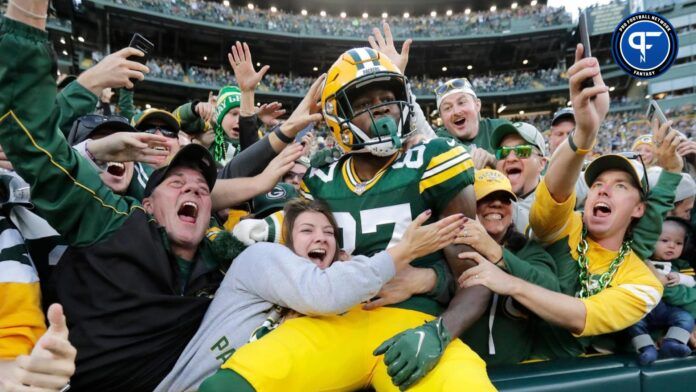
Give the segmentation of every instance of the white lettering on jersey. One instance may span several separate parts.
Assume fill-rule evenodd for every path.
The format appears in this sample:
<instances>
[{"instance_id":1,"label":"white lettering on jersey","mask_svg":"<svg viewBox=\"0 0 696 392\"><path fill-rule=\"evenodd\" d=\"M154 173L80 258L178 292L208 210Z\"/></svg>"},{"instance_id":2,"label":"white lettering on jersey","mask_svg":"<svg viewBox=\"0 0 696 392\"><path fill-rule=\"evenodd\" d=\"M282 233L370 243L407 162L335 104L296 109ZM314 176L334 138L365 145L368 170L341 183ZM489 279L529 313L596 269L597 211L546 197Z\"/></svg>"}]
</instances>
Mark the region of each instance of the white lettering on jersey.
<instances>
[{"instance_id":1,"label":"white lettering on jersey","mask_svg":"<svg viewBox=\"0 0 696 392\"><path fill-rule=\"evenodd\" d=\"M399 242L412 220L410 203L404 203L396 205L364 210L360 211L361 226L361 230L360 234L367 234L376 233L378 226L388 224L394 224L392 235L390 241L385 249L391 248ZM334 212L334 216L338 225L342 229L343 239L343 250L351 255L355 249L357 233L357 225L355 220L348 212Z\"/></svg>"},{"instance_id":2,"label":"white lettering on jersey","mask_svg":"<svg viewBox=\"0 0 696 392\"><path fill-rule=\"evenodd\" d=\"M419 145L415 147L407 150L402 160L393 164L391 168L398 169L405 167L412 169L418 169L423 165L423 161L425 149L425 145Z\"/></svg>"}]
</instances>

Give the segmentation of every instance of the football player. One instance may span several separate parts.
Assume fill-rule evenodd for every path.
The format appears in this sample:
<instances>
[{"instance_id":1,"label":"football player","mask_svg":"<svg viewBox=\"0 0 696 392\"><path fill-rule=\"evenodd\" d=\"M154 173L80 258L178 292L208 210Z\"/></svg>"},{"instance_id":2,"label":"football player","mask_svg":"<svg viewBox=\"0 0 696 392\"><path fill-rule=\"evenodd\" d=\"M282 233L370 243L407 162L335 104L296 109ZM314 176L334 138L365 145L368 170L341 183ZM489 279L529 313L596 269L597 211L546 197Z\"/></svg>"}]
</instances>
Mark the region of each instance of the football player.
<instances>
[{"instance_id":1,"label":"football player","mask_svg":"<svg viewBox=\"0 0 696 392\"><path fill-rule=\"evenodd\" d=\"M421 289L398 303L368 311L358 305L341 316L305 317L290 320L262 339L242 347L223 365L222 369L201 386L201 391L304 390L355 390L371 385L378 391L414 386L414 390L493 390L483 362L475 353L456 337L482 314L489 300L490 292L480 287L459 291L446 313L436 297L447 290L447 268L444 255L440 252L415 260L412 265L425 273ZM322 199L329 204L341 229L342 249L353 255L372 255L389 247L400 240L408 224L423 211L430 209L437 218L460 212L474 218L473 163L465 147L437 138L404 150L404 144L415 129L412 119L414 103L405 77L385 54L369 48L356 48L343 53L328 71L321 96L321 107L326 122L338 142L347 154L327 166L311 169L301 184L301 193L308 198ZM458 274L464 269L456 257L456 249L450 249L453 270Z\"/></svg>"}]
</instances>

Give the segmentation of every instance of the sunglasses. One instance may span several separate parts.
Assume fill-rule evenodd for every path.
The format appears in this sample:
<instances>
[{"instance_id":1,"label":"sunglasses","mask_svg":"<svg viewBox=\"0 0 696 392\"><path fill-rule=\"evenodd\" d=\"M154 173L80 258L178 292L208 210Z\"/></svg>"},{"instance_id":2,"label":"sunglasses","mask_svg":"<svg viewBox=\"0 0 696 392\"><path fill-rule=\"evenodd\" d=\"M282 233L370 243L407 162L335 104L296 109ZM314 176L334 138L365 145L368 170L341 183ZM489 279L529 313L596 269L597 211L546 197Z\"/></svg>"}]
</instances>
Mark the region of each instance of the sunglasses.
<instances>
[{"instance_id":1,"label":"sunglasses","mask_svg":"<svg viewBox=\"0 0 696 392\"><path fill-rule=\"evenodd\" d=\"M162 136L170 138L178 138L178 132L175 132L165 128L159 127L153 127L155 128L150 128L145 130L144 132L150 134L154 134L159 131L160 132Z\"/></svg>"},{"instance_id":2,"label":"sunglasses","mask_svg":"<svg viewBox=\"0 0 696 392\"><path fill-rule=\"evenodd\" d=\"M619 155L631 160L635 160L639 161L641 166L643 170L643 180L639 185L646 196L649 194L650 190L646 165L645 165L641 155L637 153L633 152L619 152L614 154Z\"/></svg>"},{"instance_id":3,"label":"sunglasses","mask_svg":"<svg viewBox=\"0 0 696 392\"><path fill-rule=\"evenodd\" d=\"M529 158L534 152L534 145L519 145L512 147L502 147L498 148L495 152L495 156L498 161L507 157L514 151L515 155L519 158Z\"/></svg>"},{"instance_id":4,"label":"sunglasses","mask_svg":"<svg viewBox=\"0 0 696 392\"><path fill-rule=\"evenodd\" d=\"M465 88L473 89L470 82L465 78L459 78L457 79L453 79L448 81L434 89L435 94L438 96L444 95L448 91L456 89Z\"/></svg>"}]
</instances>

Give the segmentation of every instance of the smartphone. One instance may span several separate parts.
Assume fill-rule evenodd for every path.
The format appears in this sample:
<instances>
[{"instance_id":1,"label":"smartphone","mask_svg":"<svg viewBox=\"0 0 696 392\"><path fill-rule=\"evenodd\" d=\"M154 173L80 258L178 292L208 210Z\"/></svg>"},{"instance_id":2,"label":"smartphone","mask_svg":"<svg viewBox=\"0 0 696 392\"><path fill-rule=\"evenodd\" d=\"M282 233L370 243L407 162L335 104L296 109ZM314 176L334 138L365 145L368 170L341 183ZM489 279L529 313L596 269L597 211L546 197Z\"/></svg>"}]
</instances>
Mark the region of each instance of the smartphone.
<instances>
[{"instance_id":1,"label":"smartphone","mask_svg":"<svg viewBox=\"0 0 696 392\"><path fill-rule=\"evenodd\" d=\"M154 44L138 33L134 33L128 46L139 50L144 53L144 57L136 56L129 56L128 60L137 62L143 64L147 62L148 57L154 49ZM134 85L139 81L136 79L129 79Z\"/></svg>"},{"instance_id":2,"label":"smartphone","mask_svg":"<svg viewBox=\"0 0 696 392\"><path fill-rule=\"evenodd\" d=\"M657 116L658 122L660 126L668 121L668 120L664 113L657 102L652 98L649 103L648 108L646 114L649 122L652 122L655 116ZM687 139L685 135L681 132L676 130L680 137Z\"/></svg>"},{"instance_id":3,"label":"smartphone","mask_svg":"<svg viewBox=\"0 0 696 392\"><path fill-rule=\"evenodd\" d=\"M130 47L137 49L143 52L146 55L142 57L136 56L132 56L127 59L138 62L142 64L146 63L148 56L154 49L154 44L138 33L134 33L131 39L129 46Z\"/></svg>"},{"instance_id":4,"label":"smartphone","mask_svg":"<svg viewBox=\"0 0 696 392\"><path fill-rule=\"evenodd\" d=\"M587 58L592 56L591 51L590 39L587 22L586 12L584 10L579 14L578 29L578 33L580 42L583 46L583 58ZM584 80L582 85L582 89L595 86L591 78Z\"/></svg>"}]
</instances>

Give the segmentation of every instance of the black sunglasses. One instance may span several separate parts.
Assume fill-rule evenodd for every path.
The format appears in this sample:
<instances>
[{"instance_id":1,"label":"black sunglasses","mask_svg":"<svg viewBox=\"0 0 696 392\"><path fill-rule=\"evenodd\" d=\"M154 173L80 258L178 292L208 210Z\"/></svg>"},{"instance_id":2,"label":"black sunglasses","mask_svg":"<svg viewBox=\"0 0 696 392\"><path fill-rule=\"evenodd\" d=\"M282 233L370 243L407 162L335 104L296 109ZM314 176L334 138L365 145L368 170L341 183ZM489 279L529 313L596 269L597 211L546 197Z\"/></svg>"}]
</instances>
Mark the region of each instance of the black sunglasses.
<instances>
[{"instance_id":1,"label":"black sunglasses","mask_svg":"<svg viewBox=\"0 0 696 392\"><path fill-rule=\"evenodd\" d=\"M143 132L150 134L154 134L159 131L163 136L170 138L178 138L178 132L175 132L170 130L166 128L158 127L155 127L147 129Z\"/></svg>"}]
</instances>

